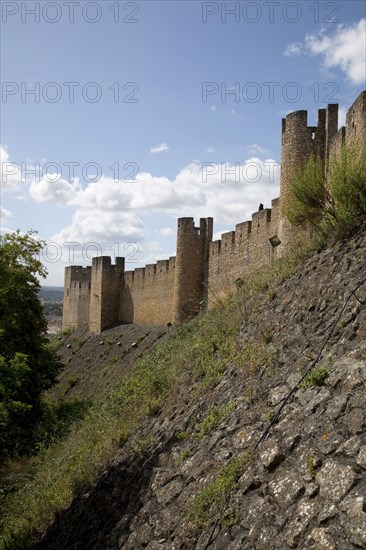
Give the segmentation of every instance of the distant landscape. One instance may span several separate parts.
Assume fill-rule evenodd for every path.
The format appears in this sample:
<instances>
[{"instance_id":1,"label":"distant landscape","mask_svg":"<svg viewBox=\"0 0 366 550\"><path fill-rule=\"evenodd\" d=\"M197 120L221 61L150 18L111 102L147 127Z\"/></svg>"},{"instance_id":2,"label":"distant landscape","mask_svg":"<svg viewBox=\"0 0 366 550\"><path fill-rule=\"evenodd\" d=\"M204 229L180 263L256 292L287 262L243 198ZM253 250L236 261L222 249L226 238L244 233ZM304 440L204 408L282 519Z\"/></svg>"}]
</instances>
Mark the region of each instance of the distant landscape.
<instances>
[{"instance_id":1,"label":"distant landscape","mask_svg":"<svg viewBox=\"0 0 366 550\"><path fill-rule=\"evenodd\" d=\"M53 286L43 286L39 292L39 298L42 303L44 307L44 311L45 317L48 323L48 334L54 334L58 332L61 328L62 317L63 297L63 287Z\"/></svg>"}]
</instances>

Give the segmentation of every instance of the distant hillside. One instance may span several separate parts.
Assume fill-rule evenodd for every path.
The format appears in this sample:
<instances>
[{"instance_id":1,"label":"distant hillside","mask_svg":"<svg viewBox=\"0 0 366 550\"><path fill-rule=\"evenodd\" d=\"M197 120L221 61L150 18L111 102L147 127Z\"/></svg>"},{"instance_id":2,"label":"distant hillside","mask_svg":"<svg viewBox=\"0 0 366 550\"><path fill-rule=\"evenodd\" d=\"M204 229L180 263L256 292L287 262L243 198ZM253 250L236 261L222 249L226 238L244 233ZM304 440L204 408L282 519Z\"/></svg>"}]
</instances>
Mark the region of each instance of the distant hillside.
<instances>
[{"instance_id":1,"label":"distant hillside","mask_svg":"<svg viewBox=\"0 0 366 550\"><path fill-rule=\"evenodd\" d=\"M44 314L46 319L48 323L48 334L54 334L58 333L61 329L62 318L63 310L63 287L51 286L42 286L39 292L38 296L44 307Z\"/></svg>"},{"instance_id":2,"label":"distant hillside","mask_svg":"<svg viewBox=\"0 0 366 550\"><path fill-rule=\"evenodd\" d=\"M42 286L40 290L38 295L40 300L46 302L61 302L62 304L63 298L63 287L51 286Z\"/></svg>"}]
</instances>

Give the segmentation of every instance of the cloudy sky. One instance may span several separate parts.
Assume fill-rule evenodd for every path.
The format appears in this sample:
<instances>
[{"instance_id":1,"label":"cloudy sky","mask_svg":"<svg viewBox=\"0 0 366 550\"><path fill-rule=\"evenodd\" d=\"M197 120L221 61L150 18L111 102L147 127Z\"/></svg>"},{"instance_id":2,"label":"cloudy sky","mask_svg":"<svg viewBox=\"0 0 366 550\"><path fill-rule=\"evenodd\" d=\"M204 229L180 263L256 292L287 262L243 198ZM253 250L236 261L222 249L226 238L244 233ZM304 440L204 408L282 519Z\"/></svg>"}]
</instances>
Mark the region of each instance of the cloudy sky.
<instances>
[{"instance_id":1,"label":"cloudy sky","mask_svg":"<svg viewBox=\"0 0 366 550\"><path fill-rule=\"evenodd\" d=\"M1 232L35 229L48 244L42 257L50 274L45 284L62 285L64 265L85 264L96 254L125 255L128 270L174 255L177 218L183 216L213 216L215 236L250 217L261 201L267 208L279 192L279 174L281 118L293 110L308 109L310 125L316 125L316 111L329 103L339 103L343 120L346 109L365 87L366 13L363 1L240 2L160 1L59 1L25 2L4 0L1 4L1 55L2 77L1 116Z\"/></svg>"}]
</instances>

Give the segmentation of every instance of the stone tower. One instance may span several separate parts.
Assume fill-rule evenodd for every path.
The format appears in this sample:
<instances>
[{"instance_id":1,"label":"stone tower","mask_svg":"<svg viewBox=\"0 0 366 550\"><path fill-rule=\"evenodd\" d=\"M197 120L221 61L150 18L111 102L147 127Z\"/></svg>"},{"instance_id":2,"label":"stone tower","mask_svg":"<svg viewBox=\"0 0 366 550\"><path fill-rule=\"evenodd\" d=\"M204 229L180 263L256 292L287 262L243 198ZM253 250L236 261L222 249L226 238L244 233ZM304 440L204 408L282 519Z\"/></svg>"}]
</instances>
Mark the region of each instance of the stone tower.
<instances>
[{"instance_id":1,"label":"stone tower","mask_svg":"<svg viewBox=\"0 0 366 550\"><path fill-rule=\"evenodd\" d=\"M88 327L89 319L90 292L91 284L91 279L92 267L69 266L65 268L64 290L63 307L63 313L62 330L66 330L72 327Z\"/></svg>"},{"instance_id":2,"label":"stone tower","mask_svg":"<svg viewBox=\"0 0 366 550\"><path fill-rule=\"evenodd\" d=\"M116 257L116 265L111 265L111 258L107 256L99 256L92 259L92 270L90 296L89 331L91 333L98 334L106 328L112 326L119 320L119 308L120 290L123 282L125 263L125 259Z\"/></svg>"},{"instance_id":3,"label":"stone tower","mask_svg":"<svg viewBox=\"0 0 366 550\"><path fill-rule=\"evenodd\" d=\"M280 194L282 206L289 200L291 182L295 175L298 169L304 166L312 153L324 158L325 146L325 109L318 110L318 126L314 127L308 127L307 122L308 118L308 114L306 110L302 110L290 113L282 122L281 163L280 188Z\"/></svg>"},{"instance_id":4,"label":"stone tower","mask_svg":"<svg viewBox=\"0 0 366 550\"><path fill-rule=\"evenodd\" d=\"M318 121L317 126L307 126L308 113L304 110L293 112L287 115L286 119L282 119L281 163L280 188L281 208L282 214L285 206L291 198L291 182L299 169L303 168L312 154L315 157L320 158L323 164L324 173L327 172L331 148L338 133L338 104L328 104L326 109L318 109Z\"/></svg>"},{"instance_id":5,"label":"stone tower","mask_svg":"<svg viewBox=\"0 0 366 550\"><path fill-rule=\"evenodd\" d=\"M178 221L177 244L177 250L175 268L174 298L173 301L173 322L179 324L193 317L199 313L202 302L207 298L207 278L208 262L209 244L212 240L213 228L213 218L200 218L200 228L194 227L194 218L180 218Z\"/></svg>"},{"instance_id":6,"label":"stone tower","mask_svg":"<svg viewBox=\"0 0 366 550\"><path fill-rule=\"evenodd\" d=\"M358 97L349 109L346 116L346 131L345 135L346 139L346 145L353 143L358 147L365 149L366 145L366 91L363 91Z\"/></svg>"}]
</instances>

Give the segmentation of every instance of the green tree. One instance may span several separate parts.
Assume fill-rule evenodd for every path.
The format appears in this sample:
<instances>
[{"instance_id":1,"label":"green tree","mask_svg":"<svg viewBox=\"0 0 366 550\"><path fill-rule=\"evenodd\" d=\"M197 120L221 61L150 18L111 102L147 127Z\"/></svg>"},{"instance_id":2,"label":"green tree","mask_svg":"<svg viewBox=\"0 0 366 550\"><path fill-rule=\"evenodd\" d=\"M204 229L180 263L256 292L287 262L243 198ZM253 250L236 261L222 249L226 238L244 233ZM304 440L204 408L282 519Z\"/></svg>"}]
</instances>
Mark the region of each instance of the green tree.
<instances>
[{"instance_id":1,"label":"green tree","mask_svg":"<svg viewBox=\"0 0 366 550\"><path fill-rule=\"evenodd\" d=\"M47 273L39 258L39 254L45 243L32 237L32 231L25 236L17 232L5 235L0 241L0 456L9 455L28 451L31 447L33 428L42 415L41 393L55 383L61 364L54 352L48 348L46 336L47 324L43 314L43 308L38 296L40 285L37 276L45 277Z\"/></svg>"}]
</instances>

